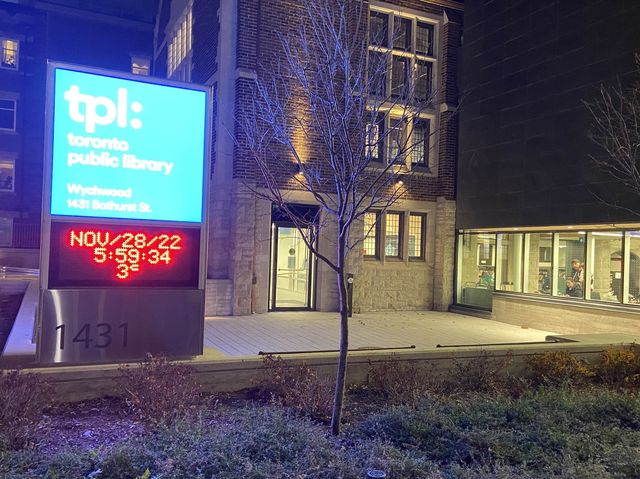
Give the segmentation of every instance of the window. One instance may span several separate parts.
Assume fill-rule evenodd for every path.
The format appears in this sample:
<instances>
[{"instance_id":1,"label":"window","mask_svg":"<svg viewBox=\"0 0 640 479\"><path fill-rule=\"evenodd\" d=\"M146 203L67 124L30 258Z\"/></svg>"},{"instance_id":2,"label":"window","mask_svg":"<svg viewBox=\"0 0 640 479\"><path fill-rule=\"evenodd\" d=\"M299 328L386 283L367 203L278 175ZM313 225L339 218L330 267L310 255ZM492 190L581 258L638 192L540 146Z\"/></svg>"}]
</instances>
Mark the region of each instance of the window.
<instances>
[{"instance_id":1,"label":"window","mask_svg":"<svg viewBox=\"0 0 640 479\"><path fill-rule=\"evenodd\" d=\"M411 213L409 216L408 239L408 253L409 259L424 259L425 257L426 221L426 214L418 213Z\"/></svg>"},{"instance_id":2,"label":"window","mask_svg":"<svg viewBox=\"0 0 640 479\"><path fill-rule=\"evenodd\" d=\"M149 76L150 72L150 58L145 56L131 56L131 70L133 74L144 76Z\"/></svg>"},{"instance_id":3,"label":"window","mask_svg":"<svg viewBox=\"0 0 640 479\"><path fill-rule=\"evenodd\" d=\"M370 93L380 97L385 97L389 95L400 97L408 96L412 80L416 99L424 101L428 100L431 95L435 63L437 54L435 50L434 40L435 36L435 22L402 14L394 15L381 10L370 9L369 40L370 75L374 72L378 73L374 79L375 87L371 86ZM384 80L384 88L380 88L380 72L371 68L371 65L382 65L380 58L392 55L391 64L385 64L386 72ZM385 84L389 78L391 85ZM388 36L393 37L390 43Z\"/></svg>"},{"instance_id":4,"label":"window","mask_svg":"<svg viewBox=\"0 0 640 479\"><path fill-rule=\"evenodd\" d=\"M388 128L387 143L387 152L386 161L389 163L401 164L402 162L400 156L405 147L403 140L403 126L398 119L391 118L392 125Z\"/></svg>"},{"instance_id":5,"label":"window","mask_svg":"<svg viewBox=\"0 0 640 479\"><path fill-rule=\"evenodd\" d=\"M192 48L192 14L191 9L188 9L183 16L181 21L178 22L177 27L169 39L167 62L168 63L167 76L186 81L190 81L190 64L186 60Z\"/></svg>"},{"instance_id":6,"label":"window","mask_svg":"<svg viewBox=\"0 0 640 479\"><path fill-rule=\"evenodd\" d=\"M495 254L496 234L485 234L465 233L458 236L457 281L457 301L461 304L490 311L492 304L492 295L494 288L495 266Z\"/></svg>"},{"instance_id":7,"label":"window","mask_svg":"<svg viewBox=\"0 0 640 479\"><path fill-rule=\"evenodd\" d=\"M497 240L496 286L496 290L507 291L522 292L522 266L523 234L499 234Z\"/></svg>"},{"instance_id":8,"label":"window","mask_svg":"<svg viewBox=\"0 0 640 479\"><path fill-rule=\"evenodd\" d=\"M386 95L387 69L388 71L387 61L388 55L385 53L372 51L369 55L368 60L368 71L370 82L368 86L370 94L375 96L382 97Z\"/></svg>"},{"instance_id":9,"label":"window","mask_svg":"<svg viewBox=\"0 0 640 479\"><path fill-rule=\"evenodd\" d=\"M416 47L415 51L418 54L429 56L433 56L433 47L434 27L433 25L417 21L416 38Z\"/></svg>"},{"instance_id":10,"label":"window","mask_svg":"<svg viewBox=\"0 0 640 479\"><path fill-rule=\"evenodd\" d=\"M402 238L401 234L402 220L402 213L387 213L385 216L385 257L400 258L402 254Z\"/></svg>"},{"instance_id":11,"label":"window","mask_svg":"<svg viewBox=\"0 0 640 479\"><path fill-rule=\"evenodd\" d=\"M13 69L18 69L19 47L19 42L15 40L6 38L0 38L1 54L0 63L0 67L4 68Z\"/></svg>"},{"instance_id":12,"label":"window","mask_svg":"<svg viewBox=\"0 0 640 479\"><path fill-rule=\"evenodd\" d=\"M417 100L422 101L429 101L431 93L432 63L426 61L420 60L416 62L414 95Z\"/></svg>"},{"instance_id":13,"label":"window","mask_svg":"<svg viewBox=\"0 0 640 479\"><path fill-rule=\"evenodd\" d=\"M628 247L629 253L625 255L625 264L628 272L627 276L628 280L626 281L627 285L623 291L625 303L640 304L640 231L627 231L628 239Z\"/></svg>"},{"instance_id":14,"label":"window","mask_svg":"<svg viewBox=\"0 0 640 479\"><path fill-rule=\"evenodd\" d=\"M371 11L370 15L369 38L369 44L384 47L388 47L388 15L381 12Z\"/></svg>"},{"instance_id":15,"label":"window","mask_svg":"<svg viewBox=\"0 0 640 479\"><path fill-rule=\"evenodd\" d=\"M430 121L427 119L414 119L411 144L411 159L412 167L428 167L429 163L430 127Z\"/></svg>"},{"instance_id":16,"label":"window","mask_svg":"<svg viewBox=\"0 0 640 479\"><path fill-rule=\"evenodd\" d=\"M586 287L585 280L586 232L578 232L574 233L556 233L558 241L558 245L557 256L553 258L557 269L556 294L559 296L565 296L577 298L584 298L584 292Z\"/></svg>"},{"instance_id":17,"label":"window","mask_svg":"<svg viewBox=\"0 0 640 479\"><path fill-rule=\"evenodd\" d=\"M379 212L366 212L364 216L364 230L363 253L364 257L374 258L378 258L379 230Z\"/></svg>"},{"instance_id":18,"label":"window","mask_svg":"<svg viewBox=\"0 0 640 479\"><path fill-rule=\"evenodd\" d=\"M395 29L393 37L394 37L393 45L395 49L406 51L412 51L412 21L411 19L395 16L394 21Z\"/></svg>"},{"instance_id":19,"label":"window","mask_svg":"<svg viewBox=\"0 0 640 479\"><path fill-rule=\"evenodd\" d=\"M408 93L409 83L408 81L409 77L409 66L410 62L408 58L402 56L394 55L392 63L392 95L400 97L405 95Z\"/></svg>"},{"instance_id":20,"label":"window","mask_svg":"<svg viewBox=\"0 0 640 479\"><path fill-rule=\"evenodd\" d=\"M370 123L366 125L366 154L371 156L372 161L383 162L385 120L383 116L380 120L379 118L376 123Z\"/></svg>"},{"instance_id":21,"label":"window","mask_svg":"<svg viewBox=\"0 0 640 479\"><path fill-rule=\"evenodd\" d=\"M0 192L11 192L15 191L15 162L12 160L6 160L0 159Z\"/></svg>"},{"instance_id":22,"label":"window","mask_svg":"<svg viewBox=\"0 0 640 479\"><path fill-rule=\"evenodd\" d=\"M585 292L587 299L614 302L621 302L622 298L623 268L623 232L607 232L595 231L590 234L591 244L588 260L591 273L590 285L586 285Z\"/></svg>"},{"instance_id":23,"label":"window","mask_svg":"<svg viewBox=\"0 0 640 479\"><path fill-rule=\"evenodd\" d=\"M12 99L0 99L0 130L4 130L15 131L16 127L16 101Z\"/></svg>"},{"instance_id":24,"label":"window","mask_svg":"<svg viewBox=\"0 0 640 479\"><path fill-rule=\"evenodd\" d=\"M553 233L528 233L525 238L525 257L523 266L524 270L524 282L523 286L524 292L531 293L549 295L551 294L552 272L552 257Z\"/></svg>"}]
</instances>

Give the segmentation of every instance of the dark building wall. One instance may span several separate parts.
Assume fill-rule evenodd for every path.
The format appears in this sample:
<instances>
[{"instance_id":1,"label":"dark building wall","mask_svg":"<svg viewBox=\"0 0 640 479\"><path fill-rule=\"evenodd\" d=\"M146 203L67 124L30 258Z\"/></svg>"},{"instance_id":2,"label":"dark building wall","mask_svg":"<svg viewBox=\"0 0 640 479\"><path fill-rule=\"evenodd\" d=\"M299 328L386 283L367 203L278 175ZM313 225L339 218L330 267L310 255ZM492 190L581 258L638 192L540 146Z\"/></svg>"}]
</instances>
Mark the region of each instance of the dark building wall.
<instances>
[{"instance_id":1,"label":"dark building wall","mask_svg":"<svg viewBox=\"0 0 640 479\"><path fill-rule=\"evenodd\" d=\"M48 60L129 72L131 68L131 54L148 55L151 59L153 43L153 25L128 18L121 18L44 3L35 6L0 3L0 33L20 40L19 63L18 71L0 69L0 91L18 95L17 112L17 125L15 133L0 133L0 151L16 155L15 191L8 193L0 192L0 216L14 217L14 246L32 247L37 245L42 199L42 181L45 129L46 68ZM22 241L21 228L29 231L28 240Z\"/></svg>"},{"instance_id":2,"label":"dark building wall","mask_svg":"<svg viewBox=\"0 0 640 479\"><path fill-rule=\"evenodd\" d=\"M220 4L220 0L195 0L193 4L193 45L192 68L192 82L204 84L217 72L217 64L219 27L218 13Z\"/></svg>"},{"instance_id":3,"label":"dark building wall","mask_svg":"<svg viewBox=\"0 0 640 479\"><path fill-rule=\"evenodd\" d=\"M476 0L465 3L464 36L461 57L461 77L460 152L457 188L457 227L464 228L556 225L638 221L638 216L623 209L607 206L601 199L640 211L640 198L623 194L610 178L595 168L589 156L601 154L589 139L590 119L582 100L593 100L601 85L630 81L635 70L634 53L640 51L640 2L632 0L553 0L542 2L527 0Z\"/></svg>"}]
</instances>

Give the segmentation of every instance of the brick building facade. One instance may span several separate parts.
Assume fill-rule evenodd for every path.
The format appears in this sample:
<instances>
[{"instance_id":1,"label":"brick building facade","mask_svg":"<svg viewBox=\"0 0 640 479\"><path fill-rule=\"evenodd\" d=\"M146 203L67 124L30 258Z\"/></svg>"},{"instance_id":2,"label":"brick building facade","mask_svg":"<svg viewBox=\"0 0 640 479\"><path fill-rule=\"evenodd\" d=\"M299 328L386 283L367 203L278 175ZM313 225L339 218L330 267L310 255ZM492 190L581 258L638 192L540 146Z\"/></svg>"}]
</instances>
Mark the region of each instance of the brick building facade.
<instances>
[{"instance_id":1,"label":"brick building facade","mask_svg":"<svg viewBox=\"0 0 640 479\"><path fill-rule=\"evenodd\" d=\"M314 309L328 311L337 309L337 290L334 272L299 246L291 226L280 222L270 203L255 196L250 185L256 185L256 167L246 149L234 140L238 136L236 120L244 105L251 104L255 79L264 77L268 63L282 54L280 36L295 33L304 17L300 3L287 0L161 0L158 10L155 33L154 74L210 85L214 93L214 114L206 309L208 315L238 315L277 309ZM429 113L434 126L428 169L407 177L407 195L392 207L393 215L379 215L380 235L375 237L377 257L365 257L362 252L350 256L351 271L354 275L354 310L436 309L445 311L452 302L455 213L455 180L457 153L457 84L458 50L461 38L462 2L447 0L396 0L387 2L370 1L368 7L386 21L403 21L413 33L421 30L433 36L434 48L429 57L434 84L438 87L437 100ZM324 227L318 243L321 253L332 256L334 248L329 239L334 224ZM293 190L288 193L291 201L300 207L315 207L309 194ZM393 258L386 249L393 248L392 235L398 252ZM316 149L311 143L307 148L311 157ZM405 56L414 53L415 45L404 52Z\"/></svg>"}]
</instances>

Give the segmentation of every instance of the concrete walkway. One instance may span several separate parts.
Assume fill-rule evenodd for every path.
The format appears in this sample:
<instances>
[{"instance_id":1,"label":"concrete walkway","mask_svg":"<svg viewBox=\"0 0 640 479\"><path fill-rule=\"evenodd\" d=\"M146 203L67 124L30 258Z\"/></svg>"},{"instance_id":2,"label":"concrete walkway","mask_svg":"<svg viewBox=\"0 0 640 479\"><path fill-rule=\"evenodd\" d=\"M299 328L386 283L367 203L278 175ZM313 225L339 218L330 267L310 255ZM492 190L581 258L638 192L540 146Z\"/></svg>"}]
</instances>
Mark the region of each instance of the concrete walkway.
<instances>
[{"instance_id":1,"label":"concrete walkway","mask_svg":"<svg viewBox=\"0 0 640 479\"><path fill-rule=\"evenodd\" d=\"M547 335L553 335L553 332L530 329L459 314L428 311L404 312L357 313L350 320L350 349L375 348L403 348L413 345L419 350L433 350L438 345L474 345L544 341ZM251 356L262 352L303 352L335 350L339 347L339 323L337 313L307 312L277 312L248 316L224 317L210 317L205 320L204 346L230 356Z\"/></svg>"}]
</instances>

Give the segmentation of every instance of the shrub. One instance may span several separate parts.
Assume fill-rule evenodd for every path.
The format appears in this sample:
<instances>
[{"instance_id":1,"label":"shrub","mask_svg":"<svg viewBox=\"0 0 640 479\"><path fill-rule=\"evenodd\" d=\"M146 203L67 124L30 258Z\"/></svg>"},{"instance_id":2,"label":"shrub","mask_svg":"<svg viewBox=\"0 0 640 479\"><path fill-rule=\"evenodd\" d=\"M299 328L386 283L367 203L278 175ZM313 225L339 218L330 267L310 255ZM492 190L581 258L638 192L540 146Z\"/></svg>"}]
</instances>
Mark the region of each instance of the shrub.
<instances>
[{"instance_id":1,"label":"shrub","mask_svg":"<svg viewBox=\"0 0 640 479\"><path fill-rule=\"evenodd\" d=\"M601 361L597 368L597 374L599 379L604 383L613 386L636 386L640 385L640 356L633 345L630 347L614 347L606 349L601 355Z\"/></svg>"},{"instance_id":2,"label":"shrub","mask_svg":"<svg viewBox=\"0 0 640 479\"><path fill-rule=\"evenodd\" d=\"M44 410L51 405L52 388L37 374L25 374L18 371L10 371L4 372L0 371L0 449L17 449L26 446L35 436L36 428L42 419Z\"/></svg>"},{"instance_id":3,"label":"shrub","mask_svg":"<svg viewBox=\"0 0 640 479\"><path fill-rule=\"evenodd\" d=\"M511 363L512 357L510 352L503 358L493 358L488 352L484 350L480 352L480 356L469 359L453 358L453 367L449 373L443 381L444 392L495 392L513 388L514 382L508 374L508 368Z\"/></svg>"},{"instance_id":4,"label":"shrub","mask_svg":"<svg viewBox=\"0 0 640 479\"><path fill-rule=\"evenodd\" d=\"M534 384L556 385L579 385L584 384L590 380L595 374L592 367L585 361L579 358L567 351L548 351L541 355L535 355L530 358L528 362L528 367L531 379Z\"/></svg>"},{"instance_id":5,"label":"shrub","mask_svg":"<svg viewBox=\"0 0 640 479\"><path fill-rule=\"evenodd\" d=\"M189 366L168 361L164 356L153 356L149 354L136 368L124 366L119 369L122 375L119 384L129 408L144 422L156 425L194 417L203 403L203 392L194 375L193 369Z\"/></svg>"},{"instance_id":6,"label":"shrub","mask_svg":"<svg viewBox=\"0 0 640 479\"><path fill-rule=\"evenodd\" d=\"M280 357L275 357L271 355L266 355L263 360L264 366L263 373L258 385L262 392L269 394L271 398L312 418L320 420L326 420L330 418L333 401L334 386L333 381L328 378L318 376L316 371L304 363L295 365L288 364Z\"/></svg>"},{"instance_id":7,"label":"shrub","mask_svg":"<svg viewBox=\"0 0 640 479\"><path fill-rule=\"evenodd\" d=\"M393 403L415 408L427 397L434 388L433 383L433 375L424 367L419 367L415 362L393 360L375 363L369 363L368 384L372 389L381 393Z\"/></svg>"}]
</instances>

